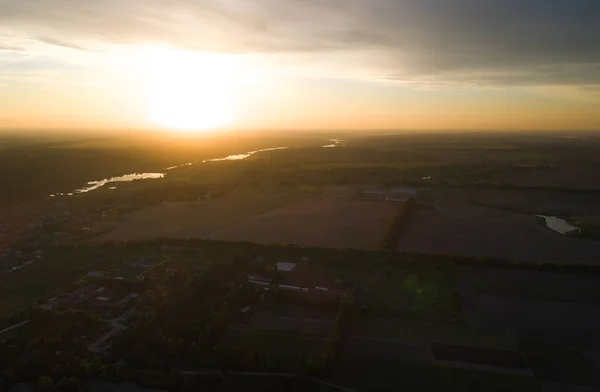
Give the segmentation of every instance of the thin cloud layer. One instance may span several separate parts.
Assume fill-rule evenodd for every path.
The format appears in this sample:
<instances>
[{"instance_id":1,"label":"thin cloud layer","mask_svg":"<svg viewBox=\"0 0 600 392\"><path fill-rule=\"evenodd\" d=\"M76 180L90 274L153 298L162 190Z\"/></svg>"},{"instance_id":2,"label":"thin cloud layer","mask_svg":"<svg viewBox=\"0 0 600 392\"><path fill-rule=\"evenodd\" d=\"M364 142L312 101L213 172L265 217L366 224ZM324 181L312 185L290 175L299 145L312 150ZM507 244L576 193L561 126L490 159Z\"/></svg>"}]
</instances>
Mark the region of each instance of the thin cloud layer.
<instances>
[{"instance_id":1,"label":"thin cloud layer","mask_svg":"<svg viewBox=\"0 0 600 392\"><path fill-rule=\"evenodd\" d=\"M481 85L538 85L543 84L584 86L593 91L600 82L600 2L596 0L567 1L563 0L327 0L85 0L0 0L0 38L3 33L80 50L97 50L97 43L132 44L161 40L183 48L241 53L258 53L308 64L326 64L330 67L350 71L356 70L371 77L391 79L414 83ZM14 46L0 39L0 50L8 50Z\"/></svg>"}]
</instances>

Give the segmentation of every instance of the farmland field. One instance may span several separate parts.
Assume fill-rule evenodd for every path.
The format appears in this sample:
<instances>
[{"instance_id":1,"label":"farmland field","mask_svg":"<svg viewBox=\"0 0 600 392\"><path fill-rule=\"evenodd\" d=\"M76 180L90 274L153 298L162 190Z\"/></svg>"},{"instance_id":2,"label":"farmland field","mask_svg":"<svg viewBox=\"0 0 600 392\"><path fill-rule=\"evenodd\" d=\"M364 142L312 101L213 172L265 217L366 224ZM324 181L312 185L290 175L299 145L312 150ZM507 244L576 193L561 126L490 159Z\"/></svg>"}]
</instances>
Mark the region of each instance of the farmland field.
<instances>
[{"instance_id":1,"label":"farmland field","mask_svg":"<svg viewBox=\"0 0 600 392\"><path fill-rule=\"evenodd\" d=\"M600 380L597 376L597 369L592 360L586 356L571 347L558 345L536 340L525 340L520 342L521 347L529 362L532 369L537 376L546 380L558 383L566 383L596 387L584 390L596 390L600 385Z\"/></svg>"},{"instance_id":2,"label":"farmland field","mask_svg":"<svg viewBox=\"0 0 600 392\"><path fill-rule=\"evenodd\" d=\"M373 249L377 248L385 232L391 223L398 207L398 203L379 201L340 199L315 197L298 203L286 206L209 233L206 237L217 240L248 241L261 243L282 244L292 244L312 246L343 247L361 249Z\"/></svg>"},{"instance_id":3,"label":"farmland field","mask_svg":"<svg viewBox=\"0 0 600 392\"><path fill-rule=\"evenodd\" d=\"M600 277L571 274L562 274L550 272L522 271L462 267L459 273L459 283L463 292L472 292L480 294L490 294L509 297L517 297L596 304L600 304Z\"/></svg>"},{"instance_id":4,"label":"farmland field","mask_svg":"<svg viewBox=\"0 0 600 392\"><path fill-rule=\"evenodd\" d=\"M369 307L404 311L417 312L422 314L450 316L457 310L452 291L453 286L450 272L434 271L420 272L400 271L389 268L384 270L375 269L366 274L361 284L358 297L361 302Z\"/></svg>"},{"instance_id":5,"label":"farmland field","mask_svg":"<svg viewBox=\"0 0 600 392\"><path fill-rule=\"evenodd\" d=\"M248 328L258 331L271 331L281 333L297 333L303 335L309 335L326 337L331 328L335 310L328 311L328 309L295 306L287 306L283 308L273 311L265 310L259 311L253 316L248 325Z\"/></svg>"},{"instance_id":6,"label":"farmland field","mask_svg":"<svg viewBox=\"0 0 600 392\"><path fill-rule=\"evenodd\" d=\"M495 208L523 214L531 214L552 215L564 217L577 216L589 216L591 217L600 215L600 193L591 191L587 192L547 191L526 189L506 189L502 190L496 189L482 189L478 190L470 190L468 197L472 203L486 207Z\"/></svg>"},{"instance_id":7,"label":"farmland field","mask_svg":"<svg viewBox=\"0 0 600 392\"><path fill-rule=\"evenodd\" d=\"M414 320L403 318L366 315L367 316L357 316L352 323L352 333L356 336L375 336L382 339L389 339L407 342L434 343L442 343L501 350L513 350L517 349L515 339L505 331L501 330L475 327L456 323L443 323Z\"/></svg>"},{"instance_id":8,"label":"farmland field","mask_svg":"<svg viewBox=\"0 0 600 392\"><path fill-rule=\"evenodd\" d=\"M432 344L432 350L437 361L452 361L486 365L526 370L527 364L520 353L515 351L509 351L486 349L452 345L436 344Z\"/></svg>"},{"instance_id":9,"label":"farmland field","mask_svg":"<svg viewBox=\"0 0 600 392\"><path fill-rule=\"evenodd\" d=\"M545 187L569 189L592 189L596 190L600 189L600 184L596 175L597 168L597 164L575 163L562 163L558 166L550 169L542 170L516 170L506 175L505 180L512 185L516 186L531 187Z\"/></svg>"},{"instance_id":10,"label":"farmland field","mask_svg":"<svg viewBox=\"0 0 600 392\"><path fill-rule=\"evenodd\" d=\"M246 331L238 329L230 329L222 338L220 344L222 348L232 350L236 352L241 351L251 353L257 352L263 354L281 355L283 357L293 357L297 356L314 357L320 357L325 343L325 338L300 336L296 335L272 334L267 333Z\"/></svg>"},{"instance_id":11,"label":"farmland field","mask_svg":"<svg viewBox=\"0 0 600 392\"><path fill-rule=\"evenodd\" d=\"M562 301L555 301L533 298L504 296L487 294L476 294L467 292L463 293L463 300L465 317L469 323L500 328L509 328L519 337L554 340L564 344L579 345L586 347L600 348L600 336L598 332L600 328L600 305Z\"/></svg>"},{"instance_id":12,"label":"farmland field","mask_svg":"<svg viewBox=\"0 0 600 392\"><path fill-rule=\"evenodd\" d=\"M506 391L525 391L530 392L541 391L540 384L534 377L527 375L483 371L483 370L440 365L432 365L413 362L400 359L392 359L382 358L378 355L364 356L359 355L352 357L342 357L332 377L332 382L345 387L363 391Z\"/></svg>"},{"instance_id":13,"label":"farmland field","mask_svg":"<svg viewBox=\"0 0 600 392\"><path fill-rule=\"evenodd\" d=\"M95 241L120 240L125 241L157 238L161 237L178 238L205 238L218 240L247 241L270 244L289 244L370 249L376 249L394 217L398 204L393 202L324 197L316 196L300 192L237 192L207 200L165 203L137 211L125 216L114 230L96 237Z\"/></svg>"},{"instance_id":14,"label":"farmland field","mask_svg":"<svg viewBox=\"0 0 600 392\"><path fill-rule=\"evenodd\" d=\"M270 210L271 209L304 199L308 195L300 193L293 193L240 192L226 195L209 200L168 203L158 205L135 212L124 217L116 229L95 239L99 241L112 240L130 240L151 239L161 237L184 238L201 238L208 232Z\"/></svg>"},{"instance_id":15,"label":"farmland field","mask_svg":"<svg viewBox=\"0 0 600 392\"><path fill-rule=\"evenodd\" d=\"M447 254L458 254L472 256L483 256L525 261L584 262L594 263L600 261L600 243L563 236L539 224L533 215L516 213L470 204L467 190L434 190L432 204L429 209L422 209L415 214L400 240L400 249L408 251Z\"/></svg>"}]
</instances>

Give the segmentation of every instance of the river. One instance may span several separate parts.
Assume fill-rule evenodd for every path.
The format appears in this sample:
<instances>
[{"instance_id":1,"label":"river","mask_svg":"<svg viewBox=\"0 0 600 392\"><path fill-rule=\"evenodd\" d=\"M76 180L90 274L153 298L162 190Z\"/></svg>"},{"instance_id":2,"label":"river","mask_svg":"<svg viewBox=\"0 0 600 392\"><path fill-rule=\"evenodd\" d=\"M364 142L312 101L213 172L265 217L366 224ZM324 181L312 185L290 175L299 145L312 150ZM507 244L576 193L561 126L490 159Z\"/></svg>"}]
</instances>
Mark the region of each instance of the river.
<instances>
[{"instance_id":1,"label":"river","mask_svg":"<svg viewBox=\"0 0 600 392\"><path fill-rule=\"evenodd\" d=\"M158 172L150 173L133 173L101 180L89 181L86 186L77 189L72 192L51 194L50 197L65 196L72 196L76 194L86 193L100 188L110 183L135 181L140 180L164 178L167 174L166 172L176 169L200 163L243 160L255 154L268 151L288 149L290 147L273 147L237 154L235 154L220 158L207 159L197 162L189 162L184 164L167 167L162 169ZM328 148L339 147L342 140L336 139L330 139L328 144L321 146L324 148ZM108 189L115 190L116 186L112 186Z\"/></svg>"}]
</instances>

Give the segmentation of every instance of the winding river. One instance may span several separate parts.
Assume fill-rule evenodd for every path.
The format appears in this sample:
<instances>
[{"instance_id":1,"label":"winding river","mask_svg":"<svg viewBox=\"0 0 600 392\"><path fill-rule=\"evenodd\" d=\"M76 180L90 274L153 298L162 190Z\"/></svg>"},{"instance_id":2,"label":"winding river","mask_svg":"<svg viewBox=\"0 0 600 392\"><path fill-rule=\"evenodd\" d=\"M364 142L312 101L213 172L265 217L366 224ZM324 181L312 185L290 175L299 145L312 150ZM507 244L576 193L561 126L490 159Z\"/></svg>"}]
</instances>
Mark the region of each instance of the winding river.
<instances>
[{"instance_id":1,"label":"winding river","mask_svg":"<svg viewBox=\"0 0 600 392\"><path fill-rule=\"evenodd\" d=\"M205 159L199 162L191 162L179 165L167 167L162 169L158 172L150 173L133 173L101 180L89 181L86 186L77 189L72 192L51 194L50 197L65 196L72 196L76 194L86 193L100 188L110 183L135 181L140 180L164 178L167 174L166 172L179 168L181 168L199 163L204 163L226 161L231 161L242 160L258 153L269 151L288 149L290 147L271 147L273 148L268 148L256 150L244 153L230 155L222 158ZM342 140L336 139L329 139L330 144L321 147L327 148L338 147ZM113 190L117 188L112 186L109 189Z\"/></svg>"}]
</instances>

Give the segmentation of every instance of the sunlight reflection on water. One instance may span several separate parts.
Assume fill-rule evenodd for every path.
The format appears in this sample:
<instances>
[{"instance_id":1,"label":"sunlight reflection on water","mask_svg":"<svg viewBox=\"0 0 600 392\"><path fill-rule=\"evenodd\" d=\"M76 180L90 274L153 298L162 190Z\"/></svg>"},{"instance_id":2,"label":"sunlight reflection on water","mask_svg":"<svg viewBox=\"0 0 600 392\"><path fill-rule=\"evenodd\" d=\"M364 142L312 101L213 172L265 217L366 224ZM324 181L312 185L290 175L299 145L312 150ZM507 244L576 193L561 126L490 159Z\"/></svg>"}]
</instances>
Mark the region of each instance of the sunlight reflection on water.
<instances>
[{"instance_id":1,"label":"sunlight reflection on water","mask_svg":"<svg viewBox=\"0 0 600 392\"><path fill-rule=\"evenodd\" d=\"M76 190L73 192L78 194L82 193L86 193L97 189L109 183L118 182L127 182L146 179L157 179L162 178L166 175L163 173L133 173L125 175L97 181L93 181L87 182L88 186ZM67 195L74 195L71 193Z\"/></svg>"},{"instance_id":2,"label":"sunlight reflection on water","mask_svg":"<svg viewBox=\"0 0 600 392\"><path fill-rule=\"evenodd\" d=\"M164 178L167 175L164 172L188 166L195 164L194 161L180 165L171 166L161 169L161 172L155 173L134 173L116 177L95 181L91 181L87 183L87 186L77 189L73 192L65 194L69 196L76 194L86 193L100 188L109 183L120 182L127 182L139 180ZM275 147L262 149L240 154L235 154L220 158L206 159L201 161L201 163L243 160L257 153L269 151L288 149L290 147ZM323 145L324 148L338 147L342 140L336 139L330 139L331 144ZM62 193L51 194L49 197L64 196L63 192ZM113 190L117 187L110 187L109 189Z\"/></svg>"},{"instance_id":3,"label":"sunlight reflection on water","mask_svg":"<svg viewBox=\"0 0 600 392\"><path fill-rule=\"evenodd\" d=\"M331 148L338 147L342 140L338 139L332 139L328 140L333 143L330 144L324 145L321 147L326 148Z\"/></svg>"},{"instance_id":4,"label":"sunlight reflection on water","mask_svg":"<svg viewBox=\"0 0 600 392\"><path fill-rule=\"evenodd\" d=\"M202 161L202 163L210 162L227 161L241 160L250 157L250 156L260 152L279 150L286 149L289 147L275 147L273 148L269 148L257 150L242 154L238 154L230 155L226 157L222 158L208 159Z\"/></svg>"}]
</instances>

